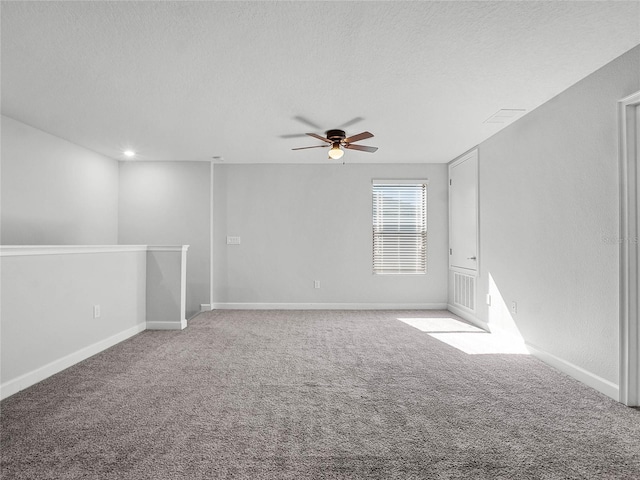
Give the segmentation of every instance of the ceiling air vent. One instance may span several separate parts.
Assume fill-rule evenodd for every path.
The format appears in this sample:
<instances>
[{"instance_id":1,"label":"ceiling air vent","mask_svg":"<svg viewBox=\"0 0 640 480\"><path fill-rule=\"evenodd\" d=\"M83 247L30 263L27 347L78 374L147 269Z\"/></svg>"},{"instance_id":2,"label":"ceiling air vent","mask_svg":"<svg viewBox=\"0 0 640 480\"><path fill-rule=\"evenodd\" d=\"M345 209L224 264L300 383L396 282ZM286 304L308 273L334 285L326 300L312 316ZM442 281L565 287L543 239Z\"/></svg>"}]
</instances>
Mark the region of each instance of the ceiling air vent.
<instances>
[{"instance_id":1,"label":"ceiling air vent","mask_svg":"<svg viewBox=\"0 0 640 480\"><path fill-rule=\"evenodd\" d=\"M522 114L527 110L523 109L502 109L497 112L485 120L483 123L507 123L511 121Z\"/></svg>"}]
</instances>

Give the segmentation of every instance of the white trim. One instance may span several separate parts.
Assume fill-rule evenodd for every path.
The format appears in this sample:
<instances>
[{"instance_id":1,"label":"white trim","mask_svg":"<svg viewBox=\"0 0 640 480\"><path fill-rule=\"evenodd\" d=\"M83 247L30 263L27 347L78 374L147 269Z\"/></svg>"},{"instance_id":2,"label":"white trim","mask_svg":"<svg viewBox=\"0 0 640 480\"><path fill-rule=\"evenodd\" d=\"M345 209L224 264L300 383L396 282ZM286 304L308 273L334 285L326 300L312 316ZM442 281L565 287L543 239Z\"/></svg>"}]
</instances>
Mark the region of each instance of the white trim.
<instances>
[{"instance_id":1,"label":"white trim","mask_svg":"<svg viewBox=\"0 0 640 480\"><path fill-rule=\"evenodd\" d=\"M141 323L112 336L97 342L49 363L32 371L4 383L0 387L0 399L6 398L76 364L121 342L145 330L145 324Z\"/></svg>"},{"instance_id":2,"label":"white trim","mask_svg":"<svg viewBox=\"0 0 640 480\"><path fill-rule=\"evenodd\" d=\"M89 254L102 253L110 253L133 252L146 251L149 247L145 245L2 245L0 248L0 256L20 256L43 255Z\"/></svg>"},{"instance_id":3,"label":"white trim","mask_svg":"<svg viewBox=\"0 0 640 480\"><path fill-rule=\"evenodd\" d=\"M85 254L108 253L136 252L145 251L180 252L186 252L190 245L89 245L2 245L0 248L0 256L17 256L50 255Z\"/></svg>"},{"instance_id":4,"label":"white trim","mask_svg":"<svg viewBox=\"0 0 640 480\"><path fill-rule=\"evenodd\" d=\"M477 318L468 310L464 310L455 306L449 303L446 308L449 311L478 327L490 333L490 330L489 324Z\"/></svg>"},{"instance_id":5,"label":"white trim","mask_svg":"<svg viewBox=\"0 0 640 480\"><path fill-rule=\"evenodd\" d=\"M189 245L151 245L147 247L147 251L157 252L155 251L164 252L185 252L189 249Z\"/></svg>"},{"instance_id":6,"label":"white trim","mask_svg":"<svg viewBox=\"0 0 640 480\"><path fill-rule=\"evenodd\" d=\"M404 303L213 303L211 309L222 309L235 310L239 309L254 310L447 310L447 303L412 303L408 304Z\"/></svg>"},{"instance_id":7,"label":"white trim","mask_svg":"<svg viewBox=\"0 0 640 480\"><path fill-rule=\"evenodd\" d=\"M638 250L638 237L640 230L636 208L637 197L640 193L640 186L637 179L640 167L637 163L638 150L637 127L637 119L635 110L640 107L640 91L618 101L619 129L620 220L619 256L620 314L619 322L620 340L619 379L620 385L618 401L632 407L640 405L640 310L638 258L640 254Z\"/></svg>"},{"instance_id":8,"label":"white trim","mask_svg":"<svg viewBox=\"0 0 640 480\"><path fill-rule=\"evenodd\" d=\"M476 154L478 154L479 149L480 148L476 145L462 154L452 160L448 163L448 166L451 167L455 166L470 158Z\"/></svg>"},{"instance_id":9,"label":"white trim","mask_svg":"<svg viewBox=\"0 0 640 480\"><path fill-rule=\"evenodd\" d=\"M187 319L182 319L184 320L173 322L151 321L146 321L146 330L184 330L187 326Z\"/></svg>"},{"instance_id":10,"label":"white trim","mask_svg":"<svg viewBox=\"0 0 640 480\"><path fill-rule=\"evenodd\" d=\"M215 205L214 194L214 185L215 177L214 170L215 168L213 160L210 163L210 189L209 194L210 198L209 226L209 257L210 255L209 262L209 310L211 310L211 304L214 300L214 264L215 250L214 246L215 224L215 214L214 209Z\"/></svg>"},{"instance_id":11,"label":"white trim","mask_svg":"<svg viewBox=\"0 0 640 480\"><path fill-rule=\"evenodd\" d=\"M210 311L214 308L212 308L212 304L201 304L200 307L200 312L205 312Z\"/></svg>"},{"instance_id":12,"label":"white trim","mask_svg":"<svg viewBox=\"0 0 640 480\"><path fill-rule=\"evenodd\" d=\"M480 160L479 147L475 146L455 159L448 163L448 175L449 185L447 186L448 192L448 208L449 242L451 241L452 236L451 227L452 223L451 214L451 174L452 168L470 159L475 157L476 161L476 250L476 261L474 269L451 265L451 243L449 243L448 255L448 263L450 271L467 274L474 273L477 275L480 271L480 180L479 176L480 168Z\"/></svg>"},{"instance_id":13,"label":"white trim","mask_svg":"<svg viewBox=\"0 0 640 480\"><path fill-rule=\"evenodd\" d=\"M187 325L186 320L186 296L187 274L186 270L187 268L187 251L188 245L186 245L187 248L182 248L181 259L181 282L180 305L180 313L182 325L182 329L186 328Z\"/></svg>"},{"instance_id":14,"label":"white trim","mask_svg":"<svg viewBox=\"0 0 640 480\"><path fill-rule=\"evenodd\" d=\"M619 394L619 389L618 385L580 367L550 353L536 347L525 341L525 345L532 355L547 364L615 400L618 400Z\"/></svg>"}]
</instances>

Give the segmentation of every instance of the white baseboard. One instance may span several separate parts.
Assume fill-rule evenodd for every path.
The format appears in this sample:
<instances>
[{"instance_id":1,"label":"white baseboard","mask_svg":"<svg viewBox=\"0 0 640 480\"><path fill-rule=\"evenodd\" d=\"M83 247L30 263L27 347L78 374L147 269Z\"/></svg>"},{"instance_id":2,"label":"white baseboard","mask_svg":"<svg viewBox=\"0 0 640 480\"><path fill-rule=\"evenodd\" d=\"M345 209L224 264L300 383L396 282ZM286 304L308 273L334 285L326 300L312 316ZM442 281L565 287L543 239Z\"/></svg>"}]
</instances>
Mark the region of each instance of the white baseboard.
<instances>
[{"instance_id":1,"label":"white baseboard","mask_svg":"<svg viewBox=\"0 0 640 480\"><path fill-rule=\"evenodd\" d=\"M201 304L200 307L200 312L212 311L212 305L210 304Z\"/></svg>"},{"instance_id":2,"label":"white baseboard","mask_svg":"<svg viewBox=\"0 0 640 480\"><path fill-rule=\"evenodd\" d=\"M240 309L253 310L445 310L447 306L445 303L345 303L213 303L211 309L221 309L236 310Z\"/></svg>"},{"instance_id":3,"label":"white baseboard","mask_svg":"<svg viewBox=\"0 0 640 480\"><path fill-rule=\"evenodd\" d=\"M460 308L454 306L449 303L446 308L451 312L474 325L488 332L490 331L489 324L477 318L471 313Z\"/></svg>"},{"instance_id":4,"label":"white baseboard","mask_svg":"<svg viewBox=\"0 0 640 480\"><path fill-rule=\"evenodd\" d=\"M84 360L145 330L145 324L142 323L79 350L27 373L6 382L0 385L0 399L4 399L49 377L64 370L69 367Z\"/></svg>"},{"instance_id":5,"label":"white baseboard","mask_svg":"<svg viewBox=\"0 0 640 480\"><path fill-rule=\"evenodd\" d=\"M175 322L150 321L146 321L146 330L184 330L187 326L187 320L183 318L183 320Z\"/></svg>"},{"instance_id":6,"label":"white baseboard","mask_svg":"<svg viewBox=\"0 0 640 480\"><path fill-rule=\"evenodd\" d=\"M574 364L532 345L529 343L524 343L531 354L545 363L557 369L581 382L613 399L619 402L619 386L616 384L605 379Z\"/></svg>"}]
</instances>

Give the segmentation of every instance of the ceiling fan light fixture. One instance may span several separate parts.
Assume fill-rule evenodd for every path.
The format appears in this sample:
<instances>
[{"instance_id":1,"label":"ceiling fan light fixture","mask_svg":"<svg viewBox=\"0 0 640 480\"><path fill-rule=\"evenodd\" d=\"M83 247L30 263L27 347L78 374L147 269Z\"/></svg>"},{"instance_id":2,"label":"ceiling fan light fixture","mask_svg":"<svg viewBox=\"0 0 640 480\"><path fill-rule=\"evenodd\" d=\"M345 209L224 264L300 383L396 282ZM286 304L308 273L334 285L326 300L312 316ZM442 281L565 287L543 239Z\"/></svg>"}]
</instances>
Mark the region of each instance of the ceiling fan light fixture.
<instances>
[{"instance_id":1,"label":"ceiling fan light fixture","mask_svg":"<svg viewBox=\"0 0 640 480\"><path fill-rule=\"evenodd\" d=\"M344 154L344 152L340 147L340 143L338 142L334 142L331 149L329 151L329 158L336 160L341 158Z\"/></svg>"},{"instance_id":2,"label":"ceiling fan light fixture","mask_svg":"<svg viewBox=\"0 0 640 480\"><path fill-rule=\"evenodd\" d=\"M331 147L328 155L329 159L337 160L343 157L344 153L344 149L349 149L372 153L376 152L379 148L375 147L354 144L354 143L368 138L372 138L374 135L367 131L347 137L344 130L334 129L325 131L326 137L315 133L307 133L306 135L313 137L324 142L324 144L305 147L299 147L291 149L293 150L301 150L315 148L324 148Z\"/></svg>"}]
</instances>

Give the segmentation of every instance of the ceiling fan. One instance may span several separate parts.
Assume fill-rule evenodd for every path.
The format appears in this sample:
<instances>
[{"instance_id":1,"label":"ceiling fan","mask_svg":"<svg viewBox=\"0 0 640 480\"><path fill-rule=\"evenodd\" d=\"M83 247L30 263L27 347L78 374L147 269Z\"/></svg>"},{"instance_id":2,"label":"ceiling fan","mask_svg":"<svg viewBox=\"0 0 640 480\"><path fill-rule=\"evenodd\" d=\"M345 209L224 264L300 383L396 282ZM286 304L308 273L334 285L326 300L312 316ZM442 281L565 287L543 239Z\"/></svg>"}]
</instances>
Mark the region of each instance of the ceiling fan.
<instances>
[{"instance_id":1,"label":"ceiling fan","mask_svg":"<svg viewBox=\"0 0 640 480\"><path fill-rule=\"evenodd\" d=\"M338 159L342 157L344 153L343 148L350 149L372 153L377 151L377 147L358 145L354 145L354 143L368 138L372 138L374 135L369 132L364 132L348 137L347 138L344 130L334 129L325 132L326 137L313 133L309 133L305 134L326 142L326 144L307 147L301 147L291 149L293 150L298 150L314 148L323 148L331 146L329 153L329 159Z\"/></svg>"}]
</instances>

